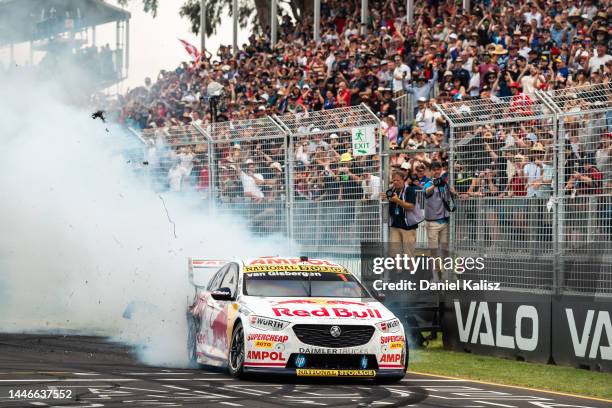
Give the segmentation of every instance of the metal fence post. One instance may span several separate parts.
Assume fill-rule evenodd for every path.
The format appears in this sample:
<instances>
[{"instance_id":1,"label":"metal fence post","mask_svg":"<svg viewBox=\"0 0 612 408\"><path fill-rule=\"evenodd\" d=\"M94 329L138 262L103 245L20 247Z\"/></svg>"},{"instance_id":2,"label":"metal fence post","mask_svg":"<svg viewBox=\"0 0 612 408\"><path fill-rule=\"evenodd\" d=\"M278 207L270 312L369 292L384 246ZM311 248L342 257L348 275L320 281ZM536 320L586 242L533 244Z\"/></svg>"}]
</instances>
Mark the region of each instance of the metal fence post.
<instances>
[{"instance_id":1,"label":"metal fence post","mask_svg":"<svg viewBox=\"0 0 612 408\"><path fill-rule=\"evenodd\" d=\"M193 122L193 127L207 140L208 150L209 183L209 202L210 208L214 208L214 201L217 196L216 194L216 165L214 145L212 135L208 134L199 124Z\"/></svg>"}]
</instances>

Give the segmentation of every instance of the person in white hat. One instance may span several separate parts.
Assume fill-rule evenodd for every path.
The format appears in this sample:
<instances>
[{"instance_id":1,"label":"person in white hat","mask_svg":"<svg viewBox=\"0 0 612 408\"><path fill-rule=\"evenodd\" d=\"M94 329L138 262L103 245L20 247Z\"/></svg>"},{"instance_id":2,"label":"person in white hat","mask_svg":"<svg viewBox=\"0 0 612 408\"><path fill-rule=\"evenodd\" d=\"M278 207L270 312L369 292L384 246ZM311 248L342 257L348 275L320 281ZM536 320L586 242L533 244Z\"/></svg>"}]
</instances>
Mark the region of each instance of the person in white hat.
<instances>
[{"instance_id":1,"label":"person in white hat","mask_svg":"<svg viewBox=\"0 0 612 408\"><path fill-rule=\"evenodd\" d=\"M415 117L415 122L417 126L423 130L423 132L429 135L433 134L436 130L436 119L433 112L430 108L428 104L428 100L424 97L420 97L417 102L418 104L417 113Z\"/></svg>"},{"instance_id":2,"label":"person in white hat","mask_svg":"<svg viewBox=\"0 0 612 408\"><path fill-rule=\"evenodd\" d=\"M260 173L256 173L256 168L255 164L252 159L247 159L245 162L246 167L246 171L241 171L240 177L243 187L245 197L250 199L254 202L259 202L263 201L264 197L263 191L260 186L266 183L265 179Z\"/></svg>"}]
</instances>

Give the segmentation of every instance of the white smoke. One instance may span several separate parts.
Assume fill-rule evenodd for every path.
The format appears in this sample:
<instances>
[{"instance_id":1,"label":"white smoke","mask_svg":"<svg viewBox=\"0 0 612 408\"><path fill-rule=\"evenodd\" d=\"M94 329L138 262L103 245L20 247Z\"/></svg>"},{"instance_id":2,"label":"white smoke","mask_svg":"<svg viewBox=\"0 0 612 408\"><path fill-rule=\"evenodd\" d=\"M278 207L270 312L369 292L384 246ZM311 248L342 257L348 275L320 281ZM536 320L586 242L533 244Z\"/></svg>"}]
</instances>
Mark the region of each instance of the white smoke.
<instances>
[{"instance_id":1,"label":"white smoke","mask_svg":"<svg viewBox=\"0 0 612 408\"><path fill-rule=\"evenodd\" d=\"M194 294L187 281L186 268L188 256L219 259L288 253L287 244L251 236L240 221L211 215L198 198L162 195L164 202L130 168L126 157L117 152L130 148L130 137L114 126L105 131L106 125L90 117L91 113L61 103L57 88L16 76L3 76L0 80L0 190L2 194L0 203L0 332L66 332L103 335L138 346L142 358L149 364L179 366L186 364L186 333L185 314L188 297ZM123 317L126 306L132 302L143 306L128 319ZM174 225L168 219L163 203Z\"/></svg>"}]
</instances>

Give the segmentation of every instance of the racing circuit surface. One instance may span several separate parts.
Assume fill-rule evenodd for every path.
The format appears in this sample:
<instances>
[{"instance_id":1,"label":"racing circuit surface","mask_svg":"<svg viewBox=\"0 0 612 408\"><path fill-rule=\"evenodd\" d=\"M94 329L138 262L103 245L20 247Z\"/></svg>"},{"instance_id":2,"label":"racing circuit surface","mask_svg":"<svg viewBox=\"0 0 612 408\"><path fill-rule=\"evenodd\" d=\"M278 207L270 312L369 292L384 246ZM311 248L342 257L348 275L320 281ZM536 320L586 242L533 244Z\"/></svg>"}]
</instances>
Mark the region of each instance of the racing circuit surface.
<instances>
[{"instance_id":1,"label":"racing circuit surface","mask_svg":"<svg viewBox=\"0 0 612 408\"><path fill-rule=\"evenodd\" d=\"M362 407L397 407L410 406L484 408L497 407L610 407L609 402L595 400L439 377L410 374L400 383L392 385L374 385L366 381L343 382L321 379L307 381L276 378L238 381L221 372L151 367L138 363L128 347L108 342L99 337L15 335L0 334L0 407L118 407L303 407L307 406ZM10 395L19 390L65 391L71 398L59 399L11 399Z\"/></svg>"}]
</instances>

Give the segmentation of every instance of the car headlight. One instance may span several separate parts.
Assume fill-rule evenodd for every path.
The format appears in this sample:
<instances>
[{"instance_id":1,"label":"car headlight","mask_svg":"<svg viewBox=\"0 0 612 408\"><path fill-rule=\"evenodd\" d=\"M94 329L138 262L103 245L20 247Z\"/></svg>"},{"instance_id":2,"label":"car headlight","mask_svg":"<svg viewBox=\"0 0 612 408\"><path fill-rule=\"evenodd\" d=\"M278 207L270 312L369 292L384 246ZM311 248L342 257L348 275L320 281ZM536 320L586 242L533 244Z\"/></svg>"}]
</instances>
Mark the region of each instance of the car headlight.
<instances>
[{"instance_id":1,"label":"car headlight","mask_svg":"<svg viewBox=\"0 0 612 408\"><path fill-rule=\"evenodd\" d=\"M378 329L384 333L391 333L398 332L400 329L401 325L399 319L395 318L384 322L377 323L376 325Z\"/></svg>"},{"instance_id":2,"label":"car headlight","mask_svg":"<svg viewBox=\"0 0 612 408\"><path fill-rule=\"evenodd\" d=\"M278 331L285 329L290 323L285 321L254 315L250 316L250 326L261 330Z\"/></svg>"}]
</instances>

